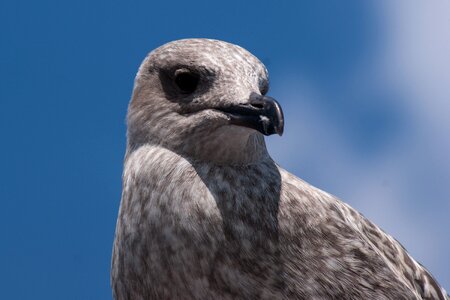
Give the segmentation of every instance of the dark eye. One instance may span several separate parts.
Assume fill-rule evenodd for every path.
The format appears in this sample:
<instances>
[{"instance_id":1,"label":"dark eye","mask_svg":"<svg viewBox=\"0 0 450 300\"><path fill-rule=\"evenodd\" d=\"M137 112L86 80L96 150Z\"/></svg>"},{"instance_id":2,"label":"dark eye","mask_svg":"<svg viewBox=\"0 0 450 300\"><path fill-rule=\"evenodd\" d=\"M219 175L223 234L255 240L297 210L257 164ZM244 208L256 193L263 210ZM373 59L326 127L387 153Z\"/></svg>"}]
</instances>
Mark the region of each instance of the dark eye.
<instances>
[{"instance_id":1,"label":"dark eye","mask_svg":"<svg viewBox=\"0 0 450 300\"><path fill-rule=\"evenodd\" d=\"M200 79L199 75L186 69L180 69L175 72L175 80L174 78L175 83L182 92L185 93L189 94L195 91L198 85Z\"/></svg>"}]
</instances>

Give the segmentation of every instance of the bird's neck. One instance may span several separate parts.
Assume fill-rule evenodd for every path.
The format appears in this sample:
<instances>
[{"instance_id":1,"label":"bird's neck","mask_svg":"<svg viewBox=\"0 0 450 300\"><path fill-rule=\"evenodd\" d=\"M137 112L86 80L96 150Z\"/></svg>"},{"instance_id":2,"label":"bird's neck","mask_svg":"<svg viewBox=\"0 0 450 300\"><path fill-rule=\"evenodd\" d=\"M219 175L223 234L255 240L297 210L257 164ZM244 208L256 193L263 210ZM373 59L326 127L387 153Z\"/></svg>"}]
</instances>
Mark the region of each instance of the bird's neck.
<instances>
[{"instance_id":1,"label":"bird's neck","mask_svg":"<svg viewBox=\"0 0 450 300\"><path fill-rule=\"evenodd\" d=\"M202 140L197 141L193 147L190 145L185 145L182 150L182 156L186 155L190 159L197 161L211 163L218 165L231 166L237 166L252 165L270 159L266 146L264 138L262 134L235 126L231 126L226 128L219 128L214 134Z\"/></svg>"},{"instance_id":2,"label":"bird's neck","mask_svg":"<svg viewBox=\"0 0 450 300\"><path fill-rule=\"evenodd\" d=\"M213 164L219 166L242 166L253 165L267 161L271 161L271 157L268 153L263 135L253 130L231 125L233 126L221 127L213 131L208 135L198 135L192 136L189 140L178 143L168 143L164 140L157 140L145 142L137 142L128 137L126 158L133 152L143 146L148 145L167 149L186 159L191 162Z\"/></svg>"}]
</instances>

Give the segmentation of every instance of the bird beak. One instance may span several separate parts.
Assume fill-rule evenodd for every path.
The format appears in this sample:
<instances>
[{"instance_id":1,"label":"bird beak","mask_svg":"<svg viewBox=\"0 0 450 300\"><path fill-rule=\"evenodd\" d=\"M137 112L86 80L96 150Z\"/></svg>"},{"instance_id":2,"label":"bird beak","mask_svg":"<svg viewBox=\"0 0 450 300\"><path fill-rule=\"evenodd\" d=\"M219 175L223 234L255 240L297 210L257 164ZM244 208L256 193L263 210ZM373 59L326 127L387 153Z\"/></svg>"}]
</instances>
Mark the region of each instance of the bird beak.
<instances>
[{"instance_id":1,"label":"bird beak","mask_svg":"<svg viewBox=\"0 0 450 300\"><path fill-rule=\"evenodd\" d=\"M268 136L276 133L281 136L283 134L284 126L284 118L282 110L278 102L274 98L253 93L247 103L239 104L220 108L220 110L228 114L230 118L230 124L235 125L242 126L254 129Z\"/></svg>"}]
</instances>

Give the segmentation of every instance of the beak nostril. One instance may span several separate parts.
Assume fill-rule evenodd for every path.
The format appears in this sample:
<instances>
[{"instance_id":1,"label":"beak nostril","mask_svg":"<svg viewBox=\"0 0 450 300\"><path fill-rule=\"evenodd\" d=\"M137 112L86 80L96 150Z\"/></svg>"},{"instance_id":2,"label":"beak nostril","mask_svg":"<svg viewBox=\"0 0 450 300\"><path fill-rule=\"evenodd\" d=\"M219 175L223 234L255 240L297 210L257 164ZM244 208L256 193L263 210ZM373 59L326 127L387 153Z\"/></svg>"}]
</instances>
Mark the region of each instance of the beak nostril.
<instances>
[{"instance_id":1,"label":"beak nostril","mask_svg":"<svg viewBox=\"0 0 450 300\"><path fill-rule=\"evenodd\" d=\"M264 108L264 107L263 103L250 103L250 105L256 108L260 109Z\"/></svg>"}]
</instances>

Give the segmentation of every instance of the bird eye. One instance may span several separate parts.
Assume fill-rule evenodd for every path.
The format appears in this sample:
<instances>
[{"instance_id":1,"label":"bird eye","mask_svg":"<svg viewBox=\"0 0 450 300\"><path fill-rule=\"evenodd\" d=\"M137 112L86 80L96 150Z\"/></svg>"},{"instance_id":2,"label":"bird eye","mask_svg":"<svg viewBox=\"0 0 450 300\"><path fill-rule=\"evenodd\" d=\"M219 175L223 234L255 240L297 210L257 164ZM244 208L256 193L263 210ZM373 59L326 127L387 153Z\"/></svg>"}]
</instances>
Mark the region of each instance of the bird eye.
<instances>
[{"instance_id":1,"label":"bird eye","mask_svg":"<svg viewBox=\"0 0 450 300\"><path fill-rule=\"evenodd\" d=\"M200 79L198 74L194 73L189 70L185 69L180 69L175 72L175 80L174 78L175 83L178 87L183 93L191 93L195 91L198 85Z\"/></svg>"}]
</instances>

